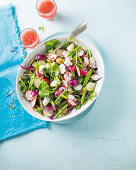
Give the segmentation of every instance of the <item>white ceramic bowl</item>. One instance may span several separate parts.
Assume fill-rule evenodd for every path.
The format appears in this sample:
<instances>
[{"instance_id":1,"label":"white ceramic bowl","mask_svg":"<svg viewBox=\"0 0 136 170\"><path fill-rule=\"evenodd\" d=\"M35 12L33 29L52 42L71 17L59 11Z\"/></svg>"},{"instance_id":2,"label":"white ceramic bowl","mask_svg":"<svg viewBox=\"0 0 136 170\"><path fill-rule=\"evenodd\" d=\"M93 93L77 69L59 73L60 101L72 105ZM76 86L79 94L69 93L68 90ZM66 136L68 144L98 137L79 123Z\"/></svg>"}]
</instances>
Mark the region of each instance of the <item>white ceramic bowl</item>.
<instances>
[{"instance_id":1,"label":"white ceramic bowl","mask_svg":"<svg viewBox=\"0 0 136 170\"><path fill-rule=\"evenodd\" d=\"M81 114L95 101L98 96L103 84L104 78L104 66L102 57L98 50L92 44L81 39L77 38L77 43L80 47L80 44L83 48L88 49L90 49L96 61L97 66L98 70L97 72L102 78L97 83L95 90L97 93L97 97L96 97L91 101L89 101L78 110L75 110L73 111L69 114L65 116L54 120L50 120L49 118L42 115L41 115L33 110L30 105L28 101L23 97L23 93L20 90L19 80L18 77L19 77L26 71L20 67L20 69L19 69L16 81L16 87L18 98L21 104L26 111L33 116L41 120L59 123L59 122L63 122L69 119L71 119ZM21 65L27 67L32 60L36 57L36 55L40 54L46 51L46 48L44 44L46 42L43 42L35 48L26 58ZM61 42L67 37L65 36L59 36L52 39L57 39Z\"/></svg>"}]
</instances>

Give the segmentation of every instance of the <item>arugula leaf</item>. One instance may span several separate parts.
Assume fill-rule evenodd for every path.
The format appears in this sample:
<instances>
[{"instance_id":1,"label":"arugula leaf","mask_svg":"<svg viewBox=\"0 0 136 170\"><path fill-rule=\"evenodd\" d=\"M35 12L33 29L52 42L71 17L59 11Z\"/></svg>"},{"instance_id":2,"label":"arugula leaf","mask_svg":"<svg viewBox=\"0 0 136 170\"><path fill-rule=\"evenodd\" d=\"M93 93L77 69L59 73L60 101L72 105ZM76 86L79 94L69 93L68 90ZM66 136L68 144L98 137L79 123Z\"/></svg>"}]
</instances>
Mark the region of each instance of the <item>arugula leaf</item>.
<instances>
[{"instance_id":1,"label":"arugula leaf","mask_svg":"<svg viewBox=\"0 0 136 170\"><path fill-rule=\"evenodd\" d=\"M93 72L93 71L94 70L90 69L87 74L84 80L83 85L83 87L84 85L85 87L88 82L90 77Z\"/></svg>"},{"instance_id":2,"label":"arugula leaf","mask_svg":"<svg viewBox=\"0 0 136 170\"><path fill-rule=\"evenodd\" d=\"M57 40L53 40L49 41L45 43L47 50L52 50L52 51L57 48L60 44L61 43Z\"/></svg>"},{"instance_id":3,"label":"arugula leaf","mask_svg":"<svg viewBox=\"0 0 136 170\"><path fill-rule=\"evenodd\" d=\"M39 26L39 30L43 31L44 33L44 27L43 26Z\"/></svg>"},{"instance_id":4,"label":"arugula leaf","mask_svg":"<svg viewBox=\"0 0 136 170\"><path fill-rule=\"evenodd\" d=\"M56 62L52 67L51 69L54 73L55 72L59 71L59 66Z\"/></svg>"}]
</instances>

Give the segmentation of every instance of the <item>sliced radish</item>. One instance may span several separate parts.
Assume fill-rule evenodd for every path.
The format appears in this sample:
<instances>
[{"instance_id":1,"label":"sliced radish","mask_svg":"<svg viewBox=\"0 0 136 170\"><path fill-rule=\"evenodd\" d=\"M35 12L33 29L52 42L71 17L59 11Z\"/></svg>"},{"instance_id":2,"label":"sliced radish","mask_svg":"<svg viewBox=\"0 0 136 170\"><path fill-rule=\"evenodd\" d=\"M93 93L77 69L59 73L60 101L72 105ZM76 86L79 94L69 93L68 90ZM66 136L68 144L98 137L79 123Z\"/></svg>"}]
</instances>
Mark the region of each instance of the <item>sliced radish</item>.
<instances>
[{"instance_id":1,"label":"sliced radish","mask_svg":"<svg viewBox=\"0 0 136 170\"><path fill-rule=\"evenodd\" d=\"M87 72L88 71L80 70L80 74L84 76L86 76Z\"/></svg>"},{"instance_id":2,"label":"sliced radish","mask_svg":"<svg viewBox=\"0 0 136 170\"><path fill-rule=\"evenodd\" d=\"M62 53L62 55L65 57L63 58L67 58L67 55L70 53L68 51L64 50Z\"/></svg>"},{"instance_id":3,"label":"sliced radish","mask_svg":"<svg viewBox=\"0 0 136 170\"><path fill-rule=\"evenodd\" d=\"M58 84L59 83L55 80L53 80L50 85L52 87L56 87Z\"/></svg>"},{"instance_id":4,"label":"sliced radish","mask_svg":"<svg viewBox=\"0 0 136 170\"><path fill-rule=\"evenodd\" d=\"M68 68L71 64L72 66L72 63L69 58L66 58L64 62L64 63Z\"/></svg>"},{"instance_id":5,"label":"sliced radish","mask_svg":"<svg viewBox=\"0 0 136 170\"><path fill-rule=\"evenodd\" d=\"M27 90L25 96L28 101L31 101L33 99L32 94L32 90Z\"/></svg>"},{"instance_id":6,"label":"sliced radish","mask_svg":"<svg viewBox=\"0 0 136 170\"><path fill-rule=\"evenodd\" d=\"M61 93L64 91L65 91L66 88L65 87L61 87L57 90Z\"/></svg>"},{"instance_id":7,"label":"sliced radish","mask_svg":"<svg viewBox=\"0 0 136 170\"><path fill-rule=\"evenodd\" d=\"M37 100L37 96L35 97L34 97L30 104L32 108L36 105Z\"/></svg>"},{"instance_id":8,"label":"sliced radish","mask_svg":"<svg viewBox=\"0 0 136 170\"><path fill-rule=\"evenodd\" d=\"M61 74L64 74L66 71L66 67L63 63L59 65L59 69Z\"/></svg>"},{"instance_id":9,"label":"sliced radish","mask_svg":"<svg viewBox=\"0 0 136 170\"><path fill-rule=\"evenodd\" d=\"M92 74L91 78L92 80L97 81L101 79L103 77L101 77L97 74Z\"/></svg>"},{"instance_id":10,"label":"sliced radish","mask_svg":"<svg viewBox=\"0 0 136 170\"><path fill-rule=\"evenodd\" d=\"M84 50L82 48L77 54L81 57L83 57L85 54Z\"/></svg>"},{"instance_id":11,"label":"sliced radish","mask_svg":"<svg viewBox=\"0 0 136 170\"><path fill-rule=\"evenodd\" d=\"M70 72L66 72L64 75L64 78L66 82L69 82L72 78L72 74Z\"/></svg>"},{"instance_id":12,"label":"sliced radish","mask_svg":"<svg viewBox=\"0 0 136 170\"><path fill-rule=\"evenodd\" d=\"M75 106L77 104L72 100L68 99L67 101L70 106Z\"/></svg>"},{"instance_id":13,"label":"sliced radish","mask_svg":"<svg viewBox=\"0 0 136 170\"><path fill-rule=\"evenodd\" d=\"M74 43L71 43L67 48L67 49L69 52L73 50L74 48Z\"/></svg>"},{"instance_id":14,"label":"sliced radish","mask_svg":"<svg viewBox=\"0 0 136 170\"><path fill-rule=\"evenodd\" d=\"M89 65L89 61L88 57L84 57L84 63L87 67Z\"/></svg>"},{"instance_id":15,"label":"sliced radish","mask_svg":"<svg viewBox=\"0 0 136 170\"><path fill-rule=\"evenodd\" d=\"M76 90L81 90L82 89L82 85L80 84L79 84L73 88Z\"/></svg>"},{"instance_id":16,"label":"sliced radish","mask_svg":"<svg viewBox=\"0 0 136 170\"><path fill-rule=\"evenodd\" d=\"M96 84L92 82L89 82L87 85L87 90L90 91L94 90Z\"/></svg>"},{"instance_id":17,"label":"sliced radish","mask_svg":"<svg viewBox=\"0 0 136 170\"><path fill-rule=\"evenodd\" d=\"M43 111L43 115L48 117L53 115L53 110L46 108L44 108Z\"/></svg>"},{"instance_id":18,"label":"sliced radish","mask_svg":"<svg viewBox=\"0 0 136 170\"><path fill-rule=\"evenodd\" d=\"M80 70L78 66L76 64L76 68L78 76L80 77Z\"/></svg>"},{"instance_id":19,"label":"sliced radish","mask_svg":"<svg viewBox=\"0 0 136 170\"><path fill-rule=\"evenodd\" d=\"M49 60L56 61L54 60L58 57L57 56L56 54L52 54L49 56Z\"/></svg>"},{"instance_id":20,"label":"sliced radish","mask_svg":"<svg viewBox=\"0 0 136 170\"><path fill-rule=\"evenodd\" d=\"M32 63L32 67L33 65L34 67L37 65L37 61L36 61Z\"/></svg>"},{"instance_id":21,"label":"sliced radish","mask_svg":"<svg viewBox=\"0 0 136 170\"><path fill-rule=\"evenodd\" d=\"M73 100L74 102L75 98L73 95L68 95L68 98L69 100Z\"/></svg>"},{"instance_id":22,"label":"sliced radish","mask_svg":"<svg viewBox=\"0 0 136 170\"><path fill-rule=\"evenodd\" d=\"M70 67L71 71L77 72L76 71L76 70L75 66L71 65Z\"/></svg>"},{"instance_id":23,"label":"sliced radish","mask_svg":"<svg viewBox=\"0 0 136 170\"><path fill-rule=\"evenodd\" d=\"M36 70L36 76L37 74L38 78L41 78L42 77L39 71L40 70Z\"/></svg>"},{"instance_id":24,"label":"sliced radish","mask_svg":"<svg viewBox=\"0 0 136 170\"><path fill-rule=\"evenodd\" d=\"M39 73L42 74L43 74L43 69L47 67L44 65L40 65L39 68ZM38 77L40 78L39 75Z\"/></svg>"},{"instance_id":25,"label":"sliced radish","mask_svg":"<svg viewBox=\"0 0 136 170\"><path fill-rule=\"evenodd\" d=\"M60 49L58 49L57 52L57 56L60 57L61 57L64 50Z\"/></svg>"},{"instance_id":26,"label":"sliced radish","mask_svg":"<svg viewBox=\"0 0 136 170\"><path fill-rule=\"evenodd\" d=\"M48 105L49 101L50 103L50 98L49 97L45 97L43 101L42 102L44 106Z\"/></svg>"},{"instance_id":27,"label":"sliced radish","mask_svg":"<svg viewBox=\"0 0 136 170\"><path fill-rule=\"evenodd\" d=\"M56 91L55 93L55 97L58 97L60 95L60 91Z\"/></svg>"},{"instance_id":28,"label":"sliced radish","mask_svg":"<svg viewBox=\"0 0 136 170\"><path fill-rule=\"evenodd\" d=\"M68 87L67 81L66 80L62 80L63 85L66 87Z\"/></svg>"},{"instance_id":29,"label":"sliced radish","mask_svg":"<svg viewBox=\"0 0 136 170\"><path fill-rule=\"evenodd\" d=\"M47 83L48 84L49 84L49 80L47 78L43 78Z\"/></svg>"},{"instance_id":30,"label":"sliced radish","mask_svg":"<svg viewBox=\"0 0 136 170\"><path fill-rule=\"evenodd\" d=\"M34 81L34 85L37 89L40 83L41 83L41 79L37 78L35 78Z\"/></svg>"}]
</instances>

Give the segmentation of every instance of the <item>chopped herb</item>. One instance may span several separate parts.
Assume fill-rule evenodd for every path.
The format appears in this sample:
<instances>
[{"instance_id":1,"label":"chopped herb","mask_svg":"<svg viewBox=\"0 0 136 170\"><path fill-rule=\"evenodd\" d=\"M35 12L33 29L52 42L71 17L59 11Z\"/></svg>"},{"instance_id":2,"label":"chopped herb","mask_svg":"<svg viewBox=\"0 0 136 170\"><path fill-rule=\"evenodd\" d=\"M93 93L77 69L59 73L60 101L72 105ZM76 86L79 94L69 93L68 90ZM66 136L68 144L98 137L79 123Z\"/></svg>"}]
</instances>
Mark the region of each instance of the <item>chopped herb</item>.
<instances>
[{"instance_id":1,"label":"chopped herb","mask_svg":"<svg viewBox=\"0 0 136 170\"><path fill-rule=\"evenodd\" d=\"M44 32L44 27L42 26L40 26L39 29L40 30Z\"/></svg>"}]
</instances>

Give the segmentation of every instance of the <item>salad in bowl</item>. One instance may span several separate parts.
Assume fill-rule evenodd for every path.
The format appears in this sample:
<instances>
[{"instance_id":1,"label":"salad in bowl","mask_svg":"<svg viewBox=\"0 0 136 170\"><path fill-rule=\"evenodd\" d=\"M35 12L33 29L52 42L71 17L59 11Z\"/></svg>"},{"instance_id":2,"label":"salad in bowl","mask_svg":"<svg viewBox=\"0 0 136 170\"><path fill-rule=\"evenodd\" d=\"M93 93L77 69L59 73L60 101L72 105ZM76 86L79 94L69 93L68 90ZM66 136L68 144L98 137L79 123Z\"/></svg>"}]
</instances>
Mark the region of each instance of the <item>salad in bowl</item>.
<instances>
[{"instance_id":1,"label":"salad in bowl","mask_svg":"<svg viewBox=\"0 0 136 170\"><path fill-rule=\"evenodd\" d=\"M34 111L43 116L48 117L48 119L53 120L66 116L71 113L72 109L78 110L88 102L93 100L97 95L97 93L95 89L99 80L103 79L103 77L97 74L98 70L97 63L93 55L91 50L87 48L83 48L81 45L78 45L77 41L69 37L66 43L59 49L54 53L53 50L57 48L61 43L58 39L54 39L46 42L44 44L46 48L45 52L40 53L35 56L27 67L20 65L23 70L24 70L22 74L18 77L18 81L21 92L25 100L29 102L30 106Z\"/></svg>"}]
</instances>

